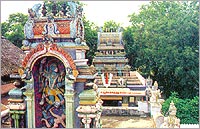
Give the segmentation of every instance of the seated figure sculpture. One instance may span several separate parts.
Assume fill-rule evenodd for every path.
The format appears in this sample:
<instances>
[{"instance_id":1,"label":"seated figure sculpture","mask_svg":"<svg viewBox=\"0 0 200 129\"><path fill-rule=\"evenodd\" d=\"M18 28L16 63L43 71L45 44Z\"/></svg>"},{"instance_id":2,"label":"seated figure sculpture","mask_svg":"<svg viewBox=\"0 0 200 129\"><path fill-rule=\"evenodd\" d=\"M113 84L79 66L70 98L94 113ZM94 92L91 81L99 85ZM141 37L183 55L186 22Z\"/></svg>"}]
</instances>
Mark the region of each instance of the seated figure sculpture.
<instances>
[{"instance_id":1,"label":"seated figure sculpture","mask_svg":"<svg viewBox=\"0 0 200 129\"><path fill-rule=\"evenodd\" d=\"M180 128L180 119L176 117L176 112L177 110L173 102L173 100L170 104L169 111L169 116L168 116L164 118L164 123L159 127L162 128Z\"/></svg>"}]
</instances>

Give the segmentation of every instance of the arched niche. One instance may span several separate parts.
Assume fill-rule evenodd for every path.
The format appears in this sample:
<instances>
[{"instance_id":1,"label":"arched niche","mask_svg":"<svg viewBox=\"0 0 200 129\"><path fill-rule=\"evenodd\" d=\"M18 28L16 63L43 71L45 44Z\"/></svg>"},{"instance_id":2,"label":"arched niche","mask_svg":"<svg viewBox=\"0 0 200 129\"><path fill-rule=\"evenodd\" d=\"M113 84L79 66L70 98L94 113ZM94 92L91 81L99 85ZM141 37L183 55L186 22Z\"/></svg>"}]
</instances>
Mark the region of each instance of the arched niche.
<instances>
[{"instance_id":1,"label":"arched niche","mask_svg":"<svg viewBox=\"0 0 200 129\"><path fill-rule=\"evenodd\" d=\"M66 107L64 93L65 95L65 84L66 69L63 63L59 59L52 56L46 56L48 57L43 57L38 59L34 64L32 67L32 72L34 83L34 106L35 126L37 128L48 127L57 127L62 128L66 127L65 118L66 120L66 115L65 111ZM60 119L60 121L56 123L55 120Z\"/></svg>"}]
</instances>

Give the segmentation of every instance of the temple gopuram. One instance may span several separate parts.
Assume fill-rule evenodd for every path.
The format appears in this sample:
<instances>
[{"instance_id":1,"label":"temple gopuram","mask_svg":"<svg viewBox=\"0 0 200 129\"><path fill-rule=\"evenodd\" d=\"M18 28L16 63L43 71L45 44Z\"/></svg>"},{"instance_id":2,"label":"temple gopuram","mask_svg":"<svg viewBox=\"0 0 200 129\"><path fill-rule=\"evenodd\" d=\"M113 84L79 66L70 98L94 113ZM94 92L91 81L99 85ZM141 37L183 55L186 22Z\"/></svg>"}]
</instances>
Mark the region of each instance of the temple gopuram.
<instances>
[{"instance_id":1,"label":"temple gopuram","mask_svg":"<svg viewBox=\"0 0 200 129\"><path fill-rule=\"evenodd\" d=\"M146 99L146 95L145 92L146 88L145 83L145 79L136 71L131 71L131 67L128 64L128 60L125 56L124 46L122 38L122 32L119 27L119 29L115 32L103 32L101 28L99 32L98 33L98 45L96 55L94 59L93 60L93 64L98 72L98 74L95 78L95 82L98 86L99 87L100 97L103 101L103 106L114 106L131 107L135 107L138 105L138 101L142 101Z\"/></svg>"},{"instance_id":2,"label":"temple gopuram","mask_svg":"<svg viewBox=\"0 0 200 129\"><path fill-rule=\"evenodd\" d=\"M23 41L23 45L22 49L26 55L22 61L22 67L19 68L17 74L13 76L22 82L9 92L9 104L11 120L11 127L14 128L90 128L101 128L100 122L102 101L100 99L98 88L93 82L96 74L94 68L87 65L88 59L85 58L85 52L89 49L84 40L84 27L82 19L82 7L74 1L70 1L68 2L62 2L65 4L57 6L56 2L52 2L52 6L49 12L45 4L37 4L28 9L29 17L24 27L25 38Z\"/></svg>"}]
</instances>

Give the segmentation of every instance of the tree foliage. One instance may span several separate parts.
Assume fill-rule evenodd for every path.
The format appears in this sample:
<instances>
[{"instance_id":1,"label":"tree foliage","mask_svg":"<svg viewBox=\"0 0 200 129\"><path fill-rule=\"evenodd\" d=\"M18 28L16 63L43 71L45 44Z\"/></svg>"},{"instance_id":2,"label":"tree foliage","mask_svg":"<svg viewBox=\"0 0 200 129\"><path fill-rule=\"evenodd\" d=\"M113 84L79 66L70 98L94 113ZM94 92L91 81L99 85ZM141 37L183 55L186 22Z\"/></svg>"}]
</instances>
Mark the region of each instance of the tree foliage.
<instances>
[{"instance_id":1,"label":"tree foliage","mask_svg":"<svg viewBox=\"0 0 200 129\"><path fill-rule=\"evenodd\" d=\"M198 124L199 122L199 115L198 117L199 113L199 97L197 96L192 99L181 99L178 97L178 93L174 92L172 92L170 96L162 105L162 112L166 117L168 114L168 112L171 101L173 101L175 105L176 109L177 107L177 112L176 116L180 119L180 123L183 124Z\"/></svg>"},{"instance_id":2,"label":"tree foliage","mask_svg":"<svg viewBox=\"0 0 200 129\"><path fill-rule=\"evenodd\" d=\"M110 31L115 32L116 32L119 27L121 27L120 23L116 23L115 21L111 20L109 21L104 22L103 29L104 32L112 32Z\"/></svg>"},{"instance_id":3,"label":"tree foliage","mask_svg":"<svg viewBox=\"0 0 200 129\"><path fill-rule=\"evenodd\" d=\"M152 80L157 80L160 86L164 86L164 95L169 96L171 91L175 91L179 93L180 97L185 98L192 98L198 94L198 64L199 60L198 55L198 44L199 40L198 29L198 9L199 7L198 2L181 2L159 1L154 1L147 5L143 5L139 14L134 13L128 17L130 17L130 22L133 24L124 31L125 49L127 53L127 57L130 59L129 62L133 69L138 70L142 75L146 77L150 75L154 79Z\"/></svg>"},{"instance_id":4,"label":"tree foliage","mask_svg":"<svg viewBox=\"0 0 200 129\"><path fill-rule=\"evenodd\" d=\"M88 63L90 66L92 63L92 61L95 55L95 53L97 50L97 29L96 25L92 22L91 22L84 17L83 20L85 32L85 36L86 44L88 45L89 49L89 51L87 51L86 56L87 59L89 60Z\"/></svg>"},{"instance_id":5,"label":"tree foliage","mask_svg":"<svg viewBox=\"0 0 200 129\"><path fill-rule=\"evenodd\" d=\"M46 0L44 1L47 11L48 12L52 12L53 8L55 9L55 6L54 8L53 3L56 3L56 9L58 12L62 10L63 10L63 4L66 4L66 6L69 6L67 1L50 1ZM79 1L71 1L74 2L79 5L83 7L85 5Z\"/></svg>"},{"instance_id":6,"label":"tree foliage","mask_svg":"<svg viewBox=\"0 0 200 129\"><path fill-rule=\"evenodd\" d=\"M9 15L9 17L7 21L2 23L1 27L2 35L3 36L5 37L15 45L19 47L23 46L22 45L22 41L24 38L24 26L27 20L28 20L28 16L21 13L16 13Z\"/></svg>"}]
</instances>

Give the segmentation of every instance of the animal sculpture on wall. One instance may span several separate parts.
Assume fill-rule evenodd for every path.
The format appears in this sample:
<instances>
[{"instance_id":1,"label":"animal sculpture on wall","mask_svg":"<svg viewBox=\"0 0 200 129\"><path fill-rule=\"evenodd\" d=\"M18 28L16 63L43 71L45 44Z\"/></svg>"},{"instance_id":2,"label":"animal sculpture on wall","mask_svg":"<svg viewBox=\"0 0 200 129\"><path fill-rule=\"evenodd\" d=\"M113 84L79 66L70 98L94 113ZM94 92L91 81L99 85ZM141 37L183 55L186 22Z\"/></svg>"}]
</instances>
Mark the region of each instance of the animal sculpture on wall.
<instances>
[{"instance_id":1,"label":"animal sculpture on wall","mask_svg":"<svg viewBox=\"0 0 200 129\"><path fill-rule=\"evenodd\" d=\"M36 18L34 17L39 18L40 17L39 10L41 6L41 4L39 3L37 4L36 4L31 8L28 9L28 12L31 18Z\"/></svg>"}]
</instances>

